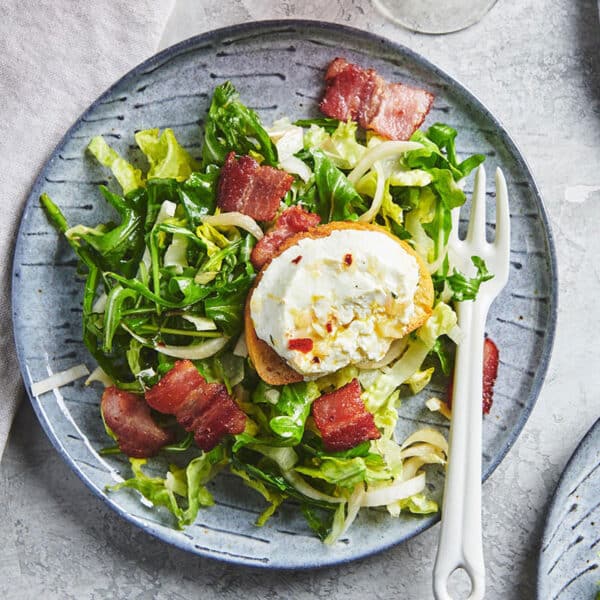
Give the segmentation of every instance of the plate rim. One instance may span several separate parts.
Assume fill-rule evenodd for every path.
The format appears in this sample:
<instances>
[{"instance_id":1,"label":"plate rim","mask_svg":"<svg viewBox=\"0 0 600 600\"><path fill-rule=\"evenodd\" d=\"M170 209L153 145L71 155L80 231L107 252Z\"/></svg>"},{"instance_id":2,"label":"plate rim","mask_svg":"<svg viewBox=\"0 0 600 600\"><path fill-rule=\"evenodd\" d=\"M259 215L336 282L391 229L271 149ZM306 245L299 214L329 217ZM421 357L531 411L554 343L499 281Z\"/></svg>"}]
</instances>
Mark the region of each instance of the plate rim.
<instances>
[{"instance_id":1,"label":"plate rim","mask_svg":"<svg viewBox=\"0 0 600 600\"><path fill-rule=\"evenodd\" d=\"M387 37L354 27L333 22L307 19L273 19L253 21L217 28L188 38L166 48L145 59L120 77L86 107L64 134L44 162L27 194L22 210L14 248L11 278L11 312L13 333L20 372L25 385L27 370L24 350L15 325L17 272L24 243L23 229L26 218L36 199L33 192L40 186L47 168L60 152L82 120L91 112L125 80L149 69L158 68L170 60L214 41L241 33L251 34L263 30L277 30L282 33L313 29L328 33L337 32L349 38L354 37L388 49L391 53L401 55L437 76L470 103L493 125L518 166L522 170L536 202L544 232L550 269L550 293L548 301L548 321L538 368L520 415L504 445L482 475L482 483L487 480L503 460L518 438L530 416L539 396L548 370L556 333L558 305L558 275L556 251L551 225L543 198L524 155L502 123L468 87L416 51ZM419 525L408 534L373 550L357 553L349 557L336 558L325 563L306 561L303 565L286 566L222 556L185 545L176 539L165 539L161 529L148 521L142 520L121 507L93 483L78 466L57 437L44 417L40 401L32 395L30 386L23 385L38 420L51 443L72 470L84 483L93 494L107 504L121 517L160 540L187 552L228 563L270 570L301 570L334 566L365 558L382 552L409 540L440 521L440 512L430 517L425 517Z\"/></svg>"},{"instance_id":2,"label":"plate rim","mask_svg":"<svg viewBox=\"0 0 600 600\"><path fill-rule=\"evenodd\" d=\"M536 570L536 596L537 600L545 600L541 595L541 587L544 577L542 573L542 558L544 554L543 550L550 532L550 516L558 505L558 500L557 493L562 487L569 473L576 465L579 453L583 447L600 429L600 418L599 416L580 440L567 461L554 488L550 501L547 506L546 517L544 521L543 532L539 542L538 548Z\"/></svg>"}]
</instances>

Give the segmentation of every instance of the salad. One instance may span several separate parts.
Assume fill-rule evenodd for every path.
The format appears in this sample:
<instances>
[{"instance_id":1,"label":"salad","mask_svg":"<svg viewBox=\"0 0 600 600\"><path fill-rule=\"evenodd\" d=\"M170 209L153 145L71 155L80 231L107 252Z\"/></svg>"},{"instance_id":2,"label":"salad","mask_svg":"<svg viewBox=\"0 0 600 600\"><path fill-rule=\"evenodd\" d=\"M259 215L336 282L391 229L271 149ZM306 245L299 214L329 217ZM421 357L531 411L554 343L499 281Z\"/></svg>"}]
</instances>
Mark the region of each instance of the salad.
<instances>
[{"instance_id":1,"label":"salad","mask_svg":"<svg viewBox=\"0 0 600 600\"><path fill-rule=\"evenodd\" d=\"M439 122L422 131L423 107L410 124L402 123L388 136L389 122L363 105L346 118L281 119L268 126L243 103L230 81L215 88L205 123L201 158L195 159L180 145L171 129L138 131L133 137L148 163L144 173L97 136L87 150L112 173L121 190L100 186L102 197L116 210L117 221L94 226L69 224L58 206L44 193L40 199L52 224L61 232L80 259L83 278L83 342L98 365L89 380L105 384L101 407L108 440L103 454L125 453L131 462L131 476L109 489L132 488L154 505L171 511L176 528L193 524L199 510L214 502L206 484L225 469L265 498L265 509L255 524L263 526L282 503L293 499L318 537L330 544L344 534L362 507L385 507L392 517L404 511L423 515L439 509L426 492L425 464L446 464L447 442L436 429L420 429L405 439L396 439L401 390L416 394L428 384L435 369L450 374L451 344L460 338L453 302L474 299L480 284L491 277L481 259L472 257L477 274L471 278L451 267L447 251L452 212L466 201L460 182L485 159L478 154L459 162L455 148L456 130ZM150 476L143 468L159 452L172 463L163 477ZM329 67L323 111L331 115L339 87ZM401 93L374 73L352 65L388 94ZM448 405L434 398L430 406L448 414ZM349 62L334 68L346 76Z\"/></svg>"}]
</instances>

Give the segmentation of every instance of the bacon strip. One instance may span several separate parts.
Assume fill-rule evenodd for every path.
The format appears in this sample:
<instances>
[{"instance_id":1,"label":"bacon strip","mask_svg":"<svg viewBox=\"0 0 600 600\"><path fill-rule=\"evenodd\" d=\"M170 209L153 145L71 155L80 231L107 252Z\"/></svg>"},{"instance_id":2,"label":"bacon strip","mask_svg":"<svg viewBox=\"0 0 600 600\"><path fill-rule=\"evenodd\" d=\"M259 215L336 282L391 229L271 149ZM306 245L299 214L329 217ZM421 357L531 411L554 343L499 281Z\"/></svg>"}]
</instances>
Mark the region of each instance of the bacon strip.
<instances>
[{"instance_id":1,"label":"bacon strip","mask_svg":"<svg viewBox=\"0 0 600 600\"><path fill-rule=\"evenodd\" d=\"M146 400L151 407L161 412L175 415L178 422L186 431L193 432L196 443L203 450L208 451L215 447L225 435L241 433L245 429L246 416L228 393L225 386L219 383L208 383L200 374L192 362L188 360L179 360L173 367L156 385L146 392Z\"/></svg>"},{"instance_id":2,"label":"bacon strip","mask_svg":"<svg viewBox=\"0 0 600 600\"><path fill-rule=\"evenodd\" d=\"M484 414L489 414L492 406L494 387L497 376L499 360L499 352L497 347L491 338L486 337L484 341L483 362L483 376L482 399L482 410ZM448 383L448 399L447 404L451 409L453 401L453 375L451 376Z\"/></svg>"},{"instance_id":3,"label":"bacon strip","mask_svg":"<svg viewBox=\"0 0 600 600\"><path fill-rule=\"evenodd\" d=\"M320 224L320 216L316 214L308 212L299 206L292 206L284 211L276 220L274 228L269 232L254 246L251 256L251 261L257 270L262 268L271 258L277 254L280 247L287 239L297 233L303 232Z\"/></svg>"},{"instance_id":4,"label":"bacon strip","mask_svg":"<svg viewBox=\"0 0 600 600\"><path fill-rule=\"evenodd\" d=\"M336 58L330 64L325 76L326 90L320 105L321 111L328 116L342 120L351 119L358 122L364 129L370 129L387 138L395 140L407 140L423 122L431 107L434 97L429 92L400 83L388 83L372 69L364 69L341 58Z\"/></svg>"},{"instance_id":5,"label":"bacon strip","mask_svg":"<svg viewBox=\"0 0 600 600\"><path fill-rule=\"evenodd\" d=\"M364 404L360 398L361 388L357 379L353 379L350 383L335 391L322 396L315 401L312 406L312 414L316 425L322 435L324 447L330 451L339 451L351 448L366 440L378 439L381 435L374 422L373 415L366 411Z\"/></svg>"},{"instance_id":6,"label":"bacon strip","mask_svg":"<svg viewBox=\"0 0 600 600\"><path fill-rule=\"evenodd\" d=\"M483 366L483 397L482 404L484 413L489 414L493 401L493 391L498 372L499 352L495 343L487 336L484 343Z\"/></svg>"},{"instance_id":7,"label":"bacon strip","mask_svg":"<svg viewBox=\"0 0 600 600\"><path fill-rule=\"evenodd\" d=\"M116 436L120 450L128 456L136 458L143 458L156 455L161 447L173 440L173 435L156 424L151 415L150 408L142 396L121 390L113 386L105 389L101 401L101 409L103 417L107 425Z\"/></svg>"},{"instance_id":8,"label":"bacon strip","mask_svg":"<svg viewBox=\"0 0 600 600\"><path fill-rule=\"evenodd\" d=\"M271 221L275 216L281 200L290 188L293 182L293 176L283 171L270 166L260 166L258 162L249 156L242 156L236 160L234 152L229 152L220 174L217 196L217 205L225 212L238 211L260 221Z\"/></svg>"}]
</instances>

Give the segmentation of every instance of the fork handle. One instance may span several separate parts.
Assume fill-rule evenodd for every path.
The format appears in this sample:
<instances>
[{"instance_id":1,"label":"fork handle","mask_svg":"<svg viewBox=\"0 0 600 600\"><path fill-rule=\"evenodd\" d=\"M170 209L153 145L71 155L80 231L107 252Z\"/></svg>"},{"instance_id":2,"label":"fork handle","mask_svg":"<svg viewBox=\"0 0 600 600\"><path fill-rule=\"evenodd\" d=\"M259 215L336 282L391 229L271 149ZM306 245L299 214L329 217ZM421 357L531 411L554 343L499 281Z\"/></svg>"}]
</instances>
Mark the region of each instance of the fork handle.
<instances>
[{"instance_id":1,"label":"fork handle","mask_svg":"<svg viewBox=\"0 0 600 600\"><path fill-rule=\"evenodd\" d=\"M488 307L479 301L459 302L457 308L458 321L465 337L457 347L454 374L452 416L449 439L448 466L445 483L439 544L433 576L433 587L436 600L452 600L447 587L449 578L456 569L463 568L470 577L472 588L468 600L482 600L485 589L485 576L482 539L481 505L482 399L482 385L484 330Z\"/></svg>"}]
</instances>

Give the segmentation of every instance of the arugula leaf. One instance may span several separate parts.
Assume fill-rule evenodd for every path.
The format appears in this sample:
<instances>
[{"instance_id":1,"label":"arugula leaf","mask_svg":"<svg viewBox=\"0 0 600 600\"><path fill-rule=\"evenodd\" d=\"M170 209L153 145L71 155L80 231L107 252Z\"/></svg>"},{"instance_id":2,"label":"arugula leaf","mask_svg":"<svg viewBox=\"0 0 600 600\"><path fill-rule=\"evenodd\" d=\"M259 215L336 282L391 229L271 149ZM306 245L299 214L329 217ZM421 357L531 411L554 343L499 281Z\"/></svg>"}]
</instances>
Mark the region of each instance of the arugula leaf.
<instances>
[{"instance_id":1,"label":"arugula leaf","mask_svg":"<svg viewBox=\"0 0 600 600\"><path fill-rule=\"evenodd\" d=\"M418 130L411 137L411 141L418 141L424 147L407 153L405 159L406 165L412 168L421 168L427 171L434 168L450 170L455 182L465 177L475 168L485 160L485 156L477 154L470 157L461 163L457 161L455 146L455 139L457 135L457 131L449 126L441 123L435 123L425 132Z\"/></svg>"},{"instance_id":2,"label":"arugula leaf","mask_svg":"<svg viewBox=\"0 0 600 600\"><path fill-rule=\"evenodd\" d=\"M121 218L121 224L112 227L108 224L92 228L82 225L75 226L64 232L67 239L77 241L82 240L94 250L98 257L98 263L104 271L112 270L121 272L127 277L131 277L135 271L144 250L144 209L137 193L123 197L111 192L104 186L99 187L105 198L117 211Z\"/></svg>"},{"instance_id":3,"label":"arugula leaf","mask_svg":"<svg viewBox=\"0 0 600 600\"><path fill-rule=\"evenodd\" d=\"M177 188L179 199L183 207L189 222L192 227L198 226L201 222L201 217L205 215L214 213L216 206L216 192L220 173L220 169L214 165L209 165L204 172L196 172L192 173L185 183Z\"/></svg>"},{"instance_id":4,"label":"arugula leaf","mask_svg":"<svg viewBox=\"0 0 600 600\"><path fill-rule=\"evenodd\" d=\"M491 279L495 276L487 270L486 262L478 256L472 256L471 259L478 272L471 278L467 277L455 268L452 274L446 277L446 280L453 292L452 299L458 302L475 299L482 283Z\"/></svg>"},{"instance_id":5,"label":"arugula leaf","mask_svg":"<svg viewBox=\"0 0 600 600\"><path fill-rule=\"evenodd\" d=\"M323 117L325 118L301 119L297 120L292 124L302 127L310 127L313 125L323 128L326 132L330 134L334 132L343 121L333 118Z\"/></svg>"},{"instance_id":6,"label":"arugula leaf","mask_svg":"<svg viewBox=\"0 0 600 600\"><path fill-rule=\"evenodd\" d=\"M204 127L205 135L202 153L202 165L205 169L209 164L223 165L227 154L232 151L239 155L251 154L261 162L268 165L276 166L278 161L276 149L269 136L263 127L256 113L244 105L239 100L239 95L231 82L227 81L215 89Z\"/></svg>"},{"instance_id":7,"label":"arugula leaf","mask_svg":"<svg viewBox=\"0 0 600 600\"><path fill-rule=\"evenodd\" d=\"M324 224L332 221L356 220L360 213L364 212L366 208L363 199L341 170L336 167L320 150L310 150L314 160L314 171L317 193L315 200L316 211L320 216Z\"/></svg>"}]
</instances>

